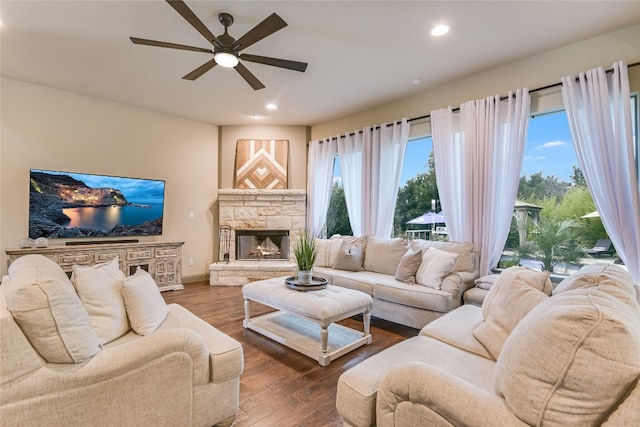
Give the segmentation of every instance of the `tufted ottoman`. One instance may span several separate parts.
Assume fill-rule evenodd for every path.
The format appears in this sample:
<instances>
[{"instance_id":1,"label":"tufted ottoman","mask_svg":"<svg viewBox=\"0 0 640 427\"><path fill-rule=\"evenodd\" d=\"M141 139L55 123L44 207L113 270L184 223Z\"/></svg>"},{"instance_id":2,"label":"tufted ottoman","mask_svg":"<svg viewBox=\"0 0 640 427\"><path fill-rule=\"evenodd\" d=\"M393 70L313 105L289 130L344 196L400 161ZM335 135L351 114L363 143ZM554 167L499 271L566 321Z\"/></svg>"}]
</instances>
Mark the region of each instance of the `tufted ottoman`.
<instances>
[{"instance_id":1,"label":"tufted ottoman","mask_svg":"<svg viewBox=\"0 0 640 427\"><path fill-rule=\"evenodd\" d=\"M372 298L363 292L329 285L326 289L303 292L290 289L285 285L285 277L257 281L244 285L242 290L245 302L245 318L243 322L244 327L260 333L282 344L318 361L322 366L326 366L333 360L365 344L369 344L373 341L369 331L372 303ZM364 333L334 323L341 320L361 313L363 313ZM251 300L278 310L279 311L252 318L250 313Z\"/></svg>"}]
</instances>

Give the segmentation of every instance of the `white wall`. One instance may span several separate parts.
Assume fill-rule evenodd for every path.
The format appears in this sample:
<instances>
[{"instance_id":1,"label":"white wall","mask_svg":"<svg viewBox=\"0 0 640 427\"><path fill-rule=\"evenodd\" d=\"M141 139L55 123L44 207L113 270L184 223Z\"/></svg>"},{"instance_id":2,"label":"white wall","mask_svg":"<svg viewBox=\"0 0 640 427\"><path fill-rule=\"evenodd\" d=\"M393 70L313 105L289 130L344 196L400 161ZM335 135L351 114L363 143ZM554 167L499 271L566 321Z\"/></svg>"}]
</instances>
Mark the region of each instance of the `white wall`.
<instances>
[{"instance_id":1,"label":"white wall","mask_svg":"<svg viewBox=\"0 0 640 427\"><path fill-rule=\"evenodd\" d=\"M142 241L183 241L183 276L204 279L208 273L208 266L213 258L214 230L213 210L218 188L218 127L202 123L125 106L101 100L8 79L2 79L1 115L0 178L0 245L2 251L1 272L6 274L6 256L4 249L17 247L20 239L28 235L29 169L36 168L166 180L163 237L142 237ZM62 244L65 240L54 240L51 244ZM194 266L188 266L190 257L194 260ZM189 212L194 212L194 219L189 219Z\"/></svg>"}]
</instances>

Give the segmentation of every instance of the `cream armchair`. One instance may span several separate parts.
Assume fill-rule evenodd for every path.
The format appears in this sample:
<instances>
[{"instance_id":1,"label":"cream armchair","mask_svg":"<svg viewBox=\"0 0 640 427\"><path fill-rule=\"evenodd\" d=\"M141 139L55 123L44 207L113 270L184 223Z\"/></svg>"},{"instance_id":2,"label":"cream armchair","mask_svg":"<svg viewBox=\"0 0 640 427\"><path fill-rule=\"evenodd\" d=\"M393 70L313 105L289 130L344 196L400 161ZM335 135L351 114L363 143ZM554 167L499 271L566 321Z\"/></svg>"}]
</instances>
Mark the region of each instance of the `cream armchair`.
<instances>
[{"instance_id":1,"label":"cream armchair","mask_svg":"<svg viewBox=\"0 0 640 427\"><path fill-rule=\"evenodd\" d=\"M243 351L238 342L200 319L178 304L165 305L165 315L154 331L141 336L132 329L109 343L86 346L94 341L90 330L80 323L90 318L82 312L65 321L53 307L57 293L50 288L74 289L58 272L55 263L34 259L21 262L23 268L10 269L9 276L4 277L0 289L0 417L3 425L38 426L44 425L87 426L197 426L230 425L239 409L239 377L243 367ZM39 301L30 292L44 289L50 302L47 316L55 318L62 329L74 327L73 335L64 337L66 350L76 361L46 360L57 356L36 343L38 339L47 339L45 347L50 350L56 347L59 336L42 337L48 328L44 320L39 333L30 330L23 310L25 304L39 305ZM26 286L18 286L15 280L31 282ZM29 295L21 300L15 292ZM73 337L82 337L81 342L72 342ZM13 311L8 310L8 301Z\"/></svg>"}]
</instances>

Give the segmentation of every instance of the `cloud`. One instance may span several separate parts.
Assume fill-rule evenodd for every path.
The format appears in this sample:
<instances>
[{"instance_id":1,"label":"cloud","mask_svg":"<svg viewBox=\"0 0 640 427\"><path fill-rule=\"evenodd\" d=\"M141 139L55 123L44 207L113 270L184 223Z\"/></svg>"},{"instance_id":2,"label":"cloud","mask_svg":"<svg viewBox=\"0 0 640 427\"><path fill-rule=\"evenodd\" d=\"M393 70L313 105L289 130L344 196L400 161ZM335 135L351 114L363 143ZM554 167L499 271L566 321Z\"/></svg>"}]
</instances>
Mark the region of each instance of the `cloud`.
<instances>
[{"instance_id":1,"label":"cloud","mask_svg":"<svg viewBox=\"0 0 640 427\"><path fill-rule=\"evenodd\" d=\"M543 149L545 148L549 148L553 147L566 145L566 142L562 141L549 141L551 142L547 142L538 147Z\"/></svg>"},{"instance_id":2,"label":"cloud","mask_svg":"<svg viewBox=\"0 0 640 427\"><path fill-rule=\"evenodd\" d=\"M528 155L523 158L523 161L537 161L546 159L546 156L536 156Z\"/></svg>"}]
</instances>

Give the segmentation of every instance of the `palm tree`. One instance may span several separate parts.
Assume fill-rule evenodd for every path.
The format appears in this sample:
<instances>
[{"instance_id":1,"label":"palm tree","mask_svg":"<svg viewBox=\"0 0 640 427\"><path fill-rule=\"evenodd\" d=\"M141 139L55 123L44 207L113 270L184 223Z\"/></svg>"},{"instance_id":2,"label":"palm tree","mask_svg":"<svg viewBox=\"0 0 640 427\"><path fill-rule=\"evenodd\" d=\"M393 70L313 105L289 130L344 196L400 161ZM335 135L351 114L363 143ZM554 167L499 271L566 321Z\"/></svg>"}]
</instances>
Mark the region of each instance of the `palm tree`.
<instances>
[{"instance_id":1,"label":"palm tree","mask_svg":"<svg viewBox=\"0 0 640 427\"><path fill-rule=\"evenodd\" d=\"M543 262L545 270L551 271L555 265L561 262L576 263L582 258L586 256L586 248L582 234L580 232L580 224L574 220L569 220L555 221L541 217L539 224L532 233L532 239L516 249L517 255L521 257L529 256L533 256Z\"/></svg>"}]
</instances>

